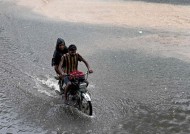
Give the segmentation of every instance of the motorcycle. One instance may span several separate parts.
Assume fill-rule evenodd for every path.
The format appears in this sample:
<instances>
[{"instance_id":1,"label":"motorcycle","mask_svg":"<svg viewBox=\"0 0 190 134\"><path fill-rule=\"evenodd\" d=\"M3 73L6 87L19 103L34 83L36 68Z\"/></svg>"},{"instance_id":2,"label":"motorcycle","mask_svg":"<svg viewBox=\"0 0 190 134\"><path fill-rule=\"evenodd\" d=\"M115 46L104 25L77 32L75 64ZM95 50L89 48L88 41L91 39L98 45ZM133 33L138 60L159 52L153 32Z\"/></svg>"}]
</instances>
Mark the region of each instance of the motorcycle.
<instances>
[{"instance_id":1,"label":"motorcycle","mask_svg":"<svg viewBox=\"0 0 190 134\"><path fill-rule=\"evenodd\" d=\"M89 73L88 71L84 74L83 72L77 71L68 75L71 82L71 85L69 86L69 90L67 94L68 98L68 105L72 106L76 108L80 111L88 115L92 116L93 112L91 98L91 96L87 88L89 84L89 82L87 81ZM60 81L59 83L59 87L64 89L63 82L64 81ZM61 94L63 99L64 99L64 94Z\"/></svg>"}]
</instances>

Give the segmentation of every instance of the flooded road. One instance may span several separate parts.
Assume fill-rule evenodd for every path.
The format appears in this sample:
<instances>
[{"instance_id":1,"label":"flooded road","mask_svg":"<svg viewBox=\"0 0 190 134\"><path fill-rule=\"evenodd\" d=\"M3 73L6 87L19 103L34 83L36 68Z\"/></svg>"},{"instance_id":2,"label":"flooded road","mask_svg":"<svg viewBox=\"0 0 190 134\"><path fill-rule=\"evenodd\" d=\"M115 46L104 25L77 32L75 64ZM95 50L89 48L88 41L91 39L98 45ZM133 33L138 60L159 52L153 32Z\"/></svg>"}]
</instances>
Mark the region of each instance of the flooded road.
<instances>
[{"instance_id":1,"label":"flooded road","mask_svg":"<svg viewBox=\"0 0 190 134\"><path fill-rule=\"evenodd\" d=\"M185 30L168 29L162 30L150 28L123 26L112 26L81 23L74 23L58 21L30 12L27 9L18 7L13 3L8 3L4 1L0 1L0 56L0 73L1 77L0 86L0 133L4 134L8 133L17 134L60 134L64 133L111 134L119 133L134 134L152 134L156 133L161 134L190 134L190 72L189 47L190 36L189 27ZM75 109L65 106L61 98L54 92L58 88L57 82L54 78L55 73L51 65L51 60L55 46L55 42L58 37L64 38L67 45L73 43L78 46L78 51L89 63L94 71L89 77L89 90L92 96L92 102L94 113L92 117L86 116ZM86 71L83 64L79 64L80 70Z\"/></svg>"}]
</instances>

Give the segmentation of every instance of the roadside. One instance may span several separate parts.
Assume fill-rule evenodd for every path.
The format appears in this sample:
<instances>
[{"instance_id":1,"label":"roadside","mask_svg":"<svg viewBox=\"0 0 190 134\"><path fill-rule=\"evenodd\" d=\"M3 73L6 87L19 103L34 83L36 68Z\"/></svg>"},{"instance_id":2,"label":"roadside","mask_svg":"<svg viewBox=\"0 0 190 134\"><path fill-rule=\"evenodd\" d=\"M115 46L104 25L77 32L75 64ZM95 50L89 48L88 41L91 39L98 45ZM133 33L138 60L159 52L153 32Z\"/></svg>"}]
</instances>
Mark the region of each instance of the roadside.
<instances>
[{"instance_id":1,"label":"roadside","mask_svg":"<svg viewBox=\"0 0 190 134\"><path fill-rule=\"evenodd\" d=\"M102 1L98 0L94 1L90 0L63 0L65 1L57 0L35 0L31 1L27 0L17 0L17 4L28 8L38 14L44 15L57 21L62 21L60 20L71 22L82 23L97 24L101 24L117 26L128 26L136 28L136 27L140 27L158 29L179 31L184 30L190 29L190 10L189 6L181 5L175 5L160 3L153 3L125 1Z\"/></svg>"}]
</instances>

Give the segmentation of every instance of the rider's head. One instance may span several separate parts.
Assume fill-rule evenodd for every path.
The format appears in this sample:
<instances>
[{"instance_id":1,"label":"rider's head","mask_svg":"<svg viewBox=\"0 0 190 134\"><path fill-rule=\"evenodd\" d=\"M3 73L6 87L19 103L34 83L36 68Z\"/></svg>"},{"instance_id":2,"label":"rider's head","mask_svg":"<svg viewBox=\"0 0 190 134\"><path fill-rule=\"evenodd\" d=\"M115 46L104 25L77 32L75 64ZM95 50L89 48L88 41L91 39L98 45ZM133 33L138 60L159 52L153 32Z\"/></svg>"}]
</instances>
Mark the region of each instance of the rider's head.
<instances>
[{"instance_id":1,"label":"rider's head","mask_svg":"<svg viewBox=\"0 0 190 134\"><path fill-rule=\"evenodd\" d=\"M64 50L65 46L65 42L62 38L58 38L57 41L56 46L56 50L59 50L57 51L62 50L60 51Z\"/></svg>"},{"instance_id":2,"label":"rider's head","mask_svg":"<svg viewBox=\"0 0 190 134\"><path fill-rule=\"evenodd\" d=\"M75 55L77 48L74 44L71 44L68 48L70 56L71 55Z\"/></svg>"}]
</instances>

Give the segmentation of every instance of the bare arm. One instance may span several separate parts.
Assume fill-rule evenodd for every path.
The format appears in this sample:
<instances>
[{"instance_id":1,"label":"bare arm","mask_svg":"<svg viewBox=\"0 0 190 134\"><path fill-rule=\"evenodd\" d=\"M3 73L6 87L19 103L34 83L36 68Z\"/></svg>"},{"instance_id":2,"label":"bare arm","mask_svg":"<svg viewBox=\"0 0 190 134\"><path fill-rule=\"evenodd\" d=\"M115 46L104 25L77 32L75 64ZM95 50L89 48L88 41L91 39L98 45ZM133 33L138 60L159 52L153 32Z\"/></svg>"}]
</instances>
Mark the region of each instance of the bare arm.
<instances>
[{"instance_id":1,"label":"bare arm","mask_svg":"<svg viewBox=\"0 0 190 134\"><path fill-rule=\"evenodd\" d=\"M87 68L90 73L93 73L93 71L91 70L89 65L87 61L83 58L80 60L83 61Z\"/></svg>"},{"instance_id":2,"label":"bare arm","mask_svg":"<svg viewBox=\"0 0 190 134\"><path fill-rule=\"evenodd\" d=\"M64 73L62 69L62 66L64 61L64 57L62 56L60 63L59 62L58 70L57 70L59 75L63 75Z\"/></svg>"},{"instance_id":3,"label":"bare arm","mask_svg":"<svg viewBox=\"0 0 190 134\"><path fill-rule=\"evenodd\" d=\"M56 73L59 74L59 70L58 69L59 65L55 65L54 68Z\"/></svg>"}]
</instances>

